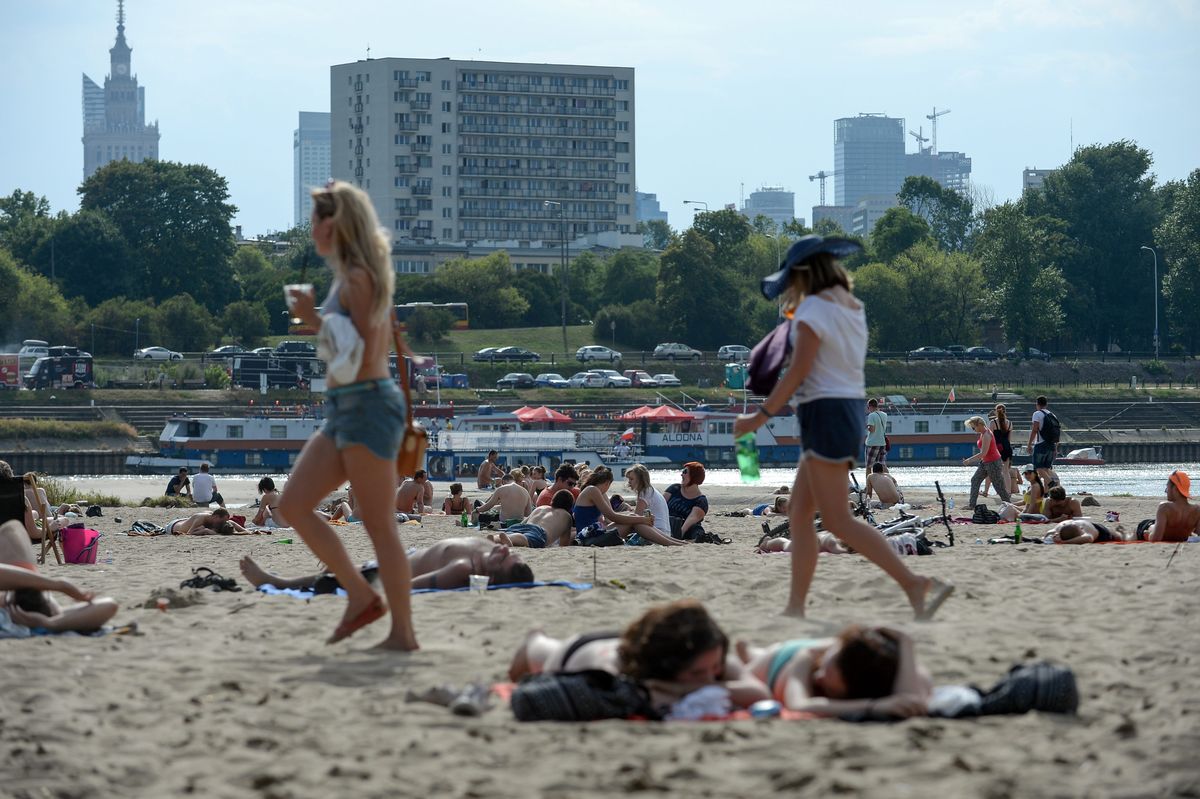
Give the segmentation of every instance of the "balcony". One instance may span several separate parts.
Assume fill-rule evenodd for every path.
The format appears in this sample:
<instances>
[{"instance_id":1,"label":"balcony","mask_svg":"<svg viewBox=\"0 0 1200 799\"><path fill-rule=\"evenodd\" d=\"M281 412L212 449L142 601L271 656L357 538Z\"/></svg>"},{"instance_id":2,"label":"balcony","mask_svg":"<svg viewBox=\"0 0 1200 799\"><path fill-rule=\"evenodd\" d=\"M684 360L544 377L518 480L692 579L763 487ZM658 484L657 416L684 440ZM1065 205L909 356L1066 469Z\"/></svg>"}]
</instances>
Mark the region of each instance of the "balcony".
<instances>
[{"instance_id":1,"label":"balcony","mask_svg":"<svg viewBox=\"0 0 1200 799\"><path fill-rule=\"evenodd\" d=\"M414 132L420 129L417 122L413 121L396 122L396 126L399 131L406 132Z\"/></svg>"},{"instance_id":2,"label":"balcony","mask_svg":"<svg viewBox=\"0 0 1200 799\"><path fill-rule=\"evenodd\" d=\"M429 196L432 192L432 186L430 185L419 184L411 187L411 191L413 195L420 195Z\"/></svg>"},{"instance_id":3,"label":"balcony","mask_svg":"<svg viewBox=\"0 0 1200 799\"><path fill-rule=\"evenodd\" d=\"M559 215L557 209L526 209L522 210L510 209L469 209L461 206L457 214L462 218L516 219L533 220L559 220ZM567 216L567 221L595 220L602 221L615 221L617 215L615 211L609 212L583 212L573 211Z\"/></svg>"},{"instance_id":4,"label":"balcony","mask_svg":"<svg viewBox=\"0 0 1200 799\"><path fill-rule=\"evenodd\" d=\"M476 91L515 94L534 94L538 95L551 94L602 97L614 97L616 92L614 88L578 87L572 87L563 85L539 84L531 84L527 82L509 81L488 83L480 82L470 82L459 80L457 86L459 91Z\"/></svg>"},{"instance_id":5,"label":"balcony","mask_svg":"<svg viewBox=\"0 0 1200 799\"><path fill-rule=\"evenodd\" d=\"M402 217L416 217L418 213L418 209L411 206L397 206L395 210L396 215Z\"/></svg>"},{"instance_id":6,"label":"balcony","mask_svg":"<svg viewBox=\"0 0 1200 799\"><path fill-rule=\"evenodd\" d=\"M616 191L552 190L540 190L501 188L460 188L459 197L491 197L520 198L544 200L573 199L587 201L614 201L618 198Z\"/></svg>"},{"instance_id":7,"label":"balcony","mask_svg":"<svg viewBox=\"0 0 1200 799\"><path fill-rule=\"evenodd\" d=\"M354 149L354 154L357 156L361 156L363 153L363 148L360 144L360 146L356 146Z\"/></svg>"},{"instance_id":8,"label":"balcony","mask_svg":"<svg viewBox=\"0 0 1200 799\"><path fill-rule=\"evenodd\" d=\"M545 137L549 136L574 138L587 137L594 137L615 138L617 131L613 128L602 128L540 127L493 124L462 123L458 127L458 133L472 133L535 136Z\"/></svg>"},{"instance_id":9,"label":"balcony","mask_svg":"<svg viewBox=\"0 0 1200 799\"><path fill-rule=\"evenodd\" d=\"M465 155L475 154L509 156L524 155L536 157L563 157L579 159L590 159L611 160L615 158L615 150L593 150L559 147L546 147L536 148L525 146L491 145L481 144L458 145L458 153Z\"/></svg>"},{"instance_id":10,"label":"balcony","mask_svg":"<svg viewBox=\"0 0 1200 799\"><path fill-rule=\"evenodd\" d=\"M400 88L417 88L419 84L419 80L403 78L395 80L395 84Z\"/></svg>"},{"instance_id":11,"label":"balcony","mask_svg":"<svg viewBox=\"0 0 1200 799\"><path fill-rule=\"evenodd\" d=\"M430 106L430 101L423 101L413 100L409 102L410 108L417 110L429 110Z\"/></svg>"},{"instance_id":12,"label":"balcony","mask_svg":"<svg viewBox=\"0 0 1200 799\"><path fill-rule=\"evenodd\" d=\"M397 174L414 174L418 172L419 166L414 163L401 163L396 165Z\"/></svg>"},{"instance_id":13,"label":"balcony","mask_svg":"<svg viewBox=\"0 0 1200 799\"><path fill-rule=\"evenodd\" d=\"M410 145L410 151L414 153L428 153L431 149L431 144L427 142L415 142Z\"/></svg>"},{"instance_id":14,"label":"balcony","mask_svg":"<svg viewBox=\"0 0 1200 799\"><path fill-rule=\"evenodd\" d=\"M463 101L459 101L458 106L458 111L537 116L572 116L615 117L615 108L582 108L558 106L540 106L530 107L525 105L491 104Z\"/></svg>"},{"instance_id":15,"label":"balcony","mask_svg":"<svg viewBox=\"0 0 1200 799\"><path fill-rule=\"evenodd\" d=\"M476 167L460 167L457 173L461 176L535 177L550 177L565 180L617 180L614 172L563 170L551 168L499 167Z\"/></svg>"}]
</instances>

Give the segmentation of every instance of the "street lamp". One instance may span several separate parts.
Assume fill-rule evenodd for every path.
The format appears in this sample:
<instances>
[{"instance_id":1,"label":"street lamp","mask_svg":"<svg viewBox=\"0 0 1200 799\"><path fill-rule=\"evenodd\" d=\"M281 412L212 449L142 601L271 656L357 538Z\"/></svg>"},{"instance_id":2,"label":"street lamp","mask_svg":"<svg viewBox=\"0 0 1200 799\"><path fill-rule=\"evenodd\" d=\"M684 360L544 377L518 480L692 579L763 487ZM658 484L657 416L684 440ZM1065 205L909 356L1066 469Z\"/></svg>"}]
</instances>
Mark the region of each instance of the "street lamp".
<instances>
[{"instance_id":1,"label":"street lamp","mask_svg":"<svg viewBox=\"0 0 1200 799\"><path fill-rule=\"evenodd\" d=\"M545 200L543 204L543 208L557 207L558 211L561 255L560 276L561 298L561 317L563 348L564 354L568 353L567 330L567 310L568 278L565 233L565 225L563 215L563 206L561 202Z\"/></svg>"},{"instance_id":2,"label":"street lamp","mask_svg":"<svg viewBox=\"0 0 1200 799\"><path fill-rule=\"evenodd\" d=\"M777 265L781 260L780 249L780 236L776 234L766 233L764 231L763 235L773 239L775 241L776 257L776 261Z\"/></svg>"},{"instance_id":3,"label":"street lamp","mask_svg":"<svg viewBox=\"0 0 1200 799\"><path fill-rule=\"evenodd\" d=\"M708 203L702 201L698 201L684 200L682 204L689 205L703 205L705 213L709 212L709 208Z\"/></svg>"},{"instance_id":4,"label":"street lamp","mask_svg":"<svg viewBox=\"0 0 1200 799\"><path fill-rule=\"evenodd\" d=\"M1153 258L1154 300L1155 314L1154 337L1155 360L1159 360L1159 349L1160 343L1159 334L1158 311L1158 291L1157 268L1157 258L1156 251L1151 247L1143 245L1139 249L1151 251Z\"/></svg>"}]
</instances>

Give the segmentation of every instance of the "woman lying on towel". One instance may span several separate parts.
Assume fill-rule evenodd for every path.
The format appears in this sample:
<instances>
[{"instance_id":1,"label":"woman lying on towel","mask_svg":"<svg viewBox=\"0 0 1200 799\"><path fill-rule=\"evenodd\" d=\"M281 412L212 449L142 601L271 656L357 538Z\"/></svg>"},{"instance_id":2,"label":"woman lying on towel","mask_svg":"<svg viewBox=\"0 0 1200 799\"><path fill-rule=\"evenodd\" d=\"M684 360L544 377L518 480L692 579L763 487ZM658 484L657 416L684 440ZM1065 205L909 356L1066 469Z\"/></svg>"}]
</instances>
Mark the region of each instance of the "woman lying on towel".
<instances>
[{"instance_id":1,"label":"woman lying on towel","mask_svg":"<svg viewBox=\"0 0 1200 799\"><path fill-rule=\"evenodd\" d=\"M530 631L513 656L508 677L515 682L530 674L598 670L630 677L650 689L653 705L669 704L702 687L719 684L728 690L734 706L743 708L769 696L760 681L753 678L736 655L730 651L726 636L698 600L687 599L652 607L620 633L610 632L577 635L564 639L551 638L538 630Z\"/></svg>"},{"instance_id":2,"label":"woman lying on towel","mask_svg":"<svg viewBox=\"0 0 1200 799\"><path fill-rule=\"evenodd\" d=\"M825 531L818 531L819 553L838 554L845 554L849 552L832 533ZM792 552L792 539L782 537L773 537L760 542L755 551L759 553Z\"/></svg>"},{"instance_id":3,"label":"woman lying on towel","mask_svg":"<svg viewBox=\"0 0 1200 799\"><path fill-rule=\"evenodd\" d=\"M789 709L826 716L841 716L863 713L897 716L925 715L933 684L928 674L917 666L911 638L896 629L850 625L835 638L793 640L761 648L738 643L738 651L750 673L767 687L773 697Z\"/></svg>"},{"instance_id":4,"label":"woman lying on towel","mask_svg":"<svg viewBox=\"0 0 1200 799\"><path fill-rule=\"evenodd\" d=\"M14 623L33 628L42 628L55 632L89 632L100 628L116 614L119 605L110 598L95 599L92 593L83 590L64 580L53 579L39 573L34 564L35 556L25 530L19 522L11 521L0 526L0 612L6 612ZM61 592L81 603L62 607L48 594L52 591Z\"/></svg>"}]
</instances>

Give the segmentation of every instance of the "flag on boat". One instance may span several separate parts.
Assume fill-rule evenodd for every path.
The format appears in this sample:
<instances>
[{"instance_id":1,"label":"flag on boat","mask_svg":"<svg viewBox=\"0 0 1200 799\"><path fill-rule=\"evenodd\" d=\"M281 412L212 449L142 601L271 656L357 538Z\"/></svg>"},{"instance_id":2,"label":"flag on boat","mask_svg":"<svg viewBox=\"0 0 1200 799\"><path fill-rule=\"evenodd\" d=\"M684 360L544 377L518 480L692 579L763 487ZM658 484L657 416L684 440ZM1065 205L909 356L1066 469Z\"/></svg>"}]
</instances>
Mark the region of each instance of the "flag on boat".
<instances>
[{"instance_id":1,"label":"flag on boat","mask_svg":"<svg viewBox=\"0 0 1200 799\"><path fill-rule=\"evenodd\" d=\"M633 427L629 427L628 429L623 432L620 436L620 440L632 440L635 436L635 432Z\"/></svg>"},{"instance_id":2,"label":"flag on boat","mask_svg":"<svg viewBox=\"0 0 1200 799\"><path fill-rule=\"evenodd\" d=\"M953 386L950 391L948 398L948 402L956 402L955 390Z\"/></svg>"}]
</instances>

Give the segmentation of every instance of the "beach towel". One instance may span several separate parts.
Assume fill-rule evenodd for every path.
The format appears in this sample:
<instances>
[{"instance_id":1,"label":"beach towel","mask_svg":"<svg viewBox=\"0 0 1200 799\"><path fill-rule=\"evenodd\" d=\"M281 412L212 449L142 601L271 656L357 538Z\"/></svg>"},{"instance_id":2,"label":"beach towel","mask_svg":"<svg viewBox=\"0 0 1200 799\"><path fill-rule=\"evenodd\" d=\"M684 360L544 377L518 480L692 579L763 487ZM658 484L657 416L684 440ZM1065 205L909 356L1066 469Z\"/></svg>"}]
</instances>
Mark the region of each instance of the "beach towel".
<instances>
[{"instance_id":1,"label":"beach towel","mask_svg":"<svg viewBox=\"0 0 1200 799\"><path fill-rule=\"evenodd\" d=\"M97 637L111 634L128 634L138 632L136 623L118 626L108 625L92 632L76 632L72 631L59 633L42 628L30 628L13 622L6 609L0 608L0 639L24 639L33 637L52 636Z\"/></svg>"},{"instance_id":2,"label":"beach towel","mask_svg":"<svg viewBox=\"0 0 1200 799\"><path fill-rule=\"evenodd\" d=\"M514 583L499 585L489 585L487 591L509 589L528 589L546 587L560 587L576 591L590 590L593 586L589 583L579 583L562 580L554 581L537 581L525 583ZM290 589L281 589L269 584L265 584L256 590L269 595L282 595L305 600L311 600L316 595L312 590ZM411 594L420 594L454 592L469 592L469 586L459 588L428 588L412 590ZM335 593L339 596L346 597L344 589L339 588Z\"/></svg>"}]
</instances>

